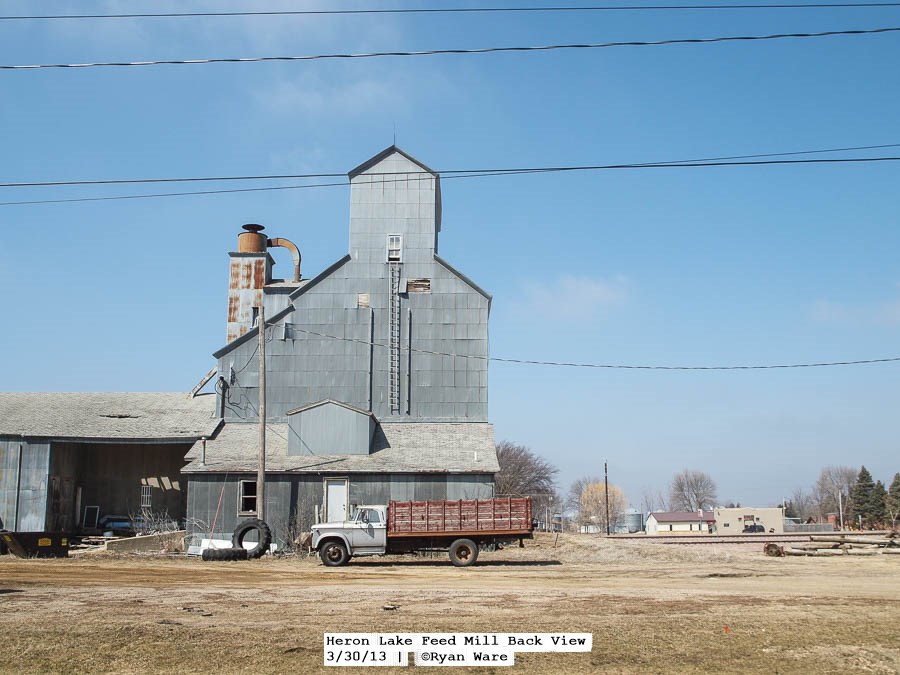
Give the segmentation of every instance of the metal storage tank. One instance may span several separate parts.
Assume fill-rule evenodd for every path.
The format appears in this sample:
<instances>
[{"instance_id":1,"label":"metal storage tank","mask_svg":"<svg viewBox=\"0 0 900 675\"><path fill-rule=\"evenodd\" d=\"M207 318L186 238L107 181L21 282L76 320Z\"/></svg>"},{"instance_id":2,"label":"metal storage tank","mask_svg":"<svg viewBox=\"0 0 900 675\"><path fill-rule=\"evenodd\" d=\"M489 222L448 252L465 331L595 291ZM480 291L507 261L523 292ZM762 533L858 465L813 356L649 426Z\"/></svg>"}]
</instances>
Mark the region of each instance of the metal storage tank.
<instances>
[{"instance_id":1,"label":"metal storage tank","mask_svg":"<svg viewBox=\"0 0 900 675\"><path fill-rule=\"evenodd\" d=\"M644 531L644 518L641 512L633 508L629 508L622 515L619 522L624 525L628 533L635 533Z\"/></svg>"}]
</instances>

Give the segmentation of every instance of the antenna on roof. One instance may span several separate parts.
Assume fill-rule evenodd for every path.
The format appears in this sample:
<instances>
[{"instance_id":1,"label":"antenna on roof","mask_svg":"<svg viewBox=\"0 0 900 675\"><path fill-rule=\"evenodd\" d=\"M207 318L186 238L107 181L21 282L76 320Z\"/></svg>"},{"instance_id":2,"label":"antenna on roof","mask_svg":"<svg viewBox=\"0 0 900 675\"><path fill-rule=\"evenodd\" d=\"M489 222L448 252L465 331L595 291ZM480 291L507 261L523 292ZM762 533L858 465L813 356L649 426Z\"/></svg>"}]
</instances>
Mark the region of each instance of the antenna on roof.
<instances>
[{"instance_id":1,"label":"antenna on roof","mask_svg":"<svg viewBox=\"0 0 900 675\"><path fill-rule=\"evenodd\" d=\"M392 145L396 147L396 123L394 120L393 125L393 138Z\"/></svg>"}]
</instances>

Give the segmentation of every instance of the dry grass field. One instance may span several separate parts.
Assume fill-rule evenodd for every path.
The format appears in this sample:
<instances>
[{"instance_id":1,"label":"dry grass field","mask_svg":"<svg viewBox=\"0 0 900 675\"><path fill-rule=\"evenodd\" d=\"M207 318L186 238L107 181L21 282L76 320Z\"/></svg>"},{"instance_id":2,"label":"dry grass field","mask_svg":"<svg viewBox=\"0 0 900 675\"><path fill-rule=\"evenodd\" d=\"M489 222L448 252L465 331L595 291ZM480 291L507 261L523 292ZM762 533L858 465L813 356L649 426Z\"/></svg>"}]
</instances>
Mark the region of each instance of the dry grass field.
<instances>
[{"instance_id":1,"label":"dry grass field","mask_svg":"<svg viewBox=\"0 0 900 675\"><path fill-rule=\"evenodd\" d=\"M518 653L513 668L471 668L472 673L900 673L900 556L817 558L765 558L759 546L676 546L569 535L540 535L524 548L483 554L477 566L466 569L451 568L445 557L360 559L341 569L323 568L316 559L288 557L231 563L205 563L197 559L97 554L62 560L24 560L0 556L0 628L3 672L219 672L373 672L362 668L324 669L323 632L592 632L592 653ZM382 668L375 672L403 672L407 669Z\"/></svg>"}]
</instances>

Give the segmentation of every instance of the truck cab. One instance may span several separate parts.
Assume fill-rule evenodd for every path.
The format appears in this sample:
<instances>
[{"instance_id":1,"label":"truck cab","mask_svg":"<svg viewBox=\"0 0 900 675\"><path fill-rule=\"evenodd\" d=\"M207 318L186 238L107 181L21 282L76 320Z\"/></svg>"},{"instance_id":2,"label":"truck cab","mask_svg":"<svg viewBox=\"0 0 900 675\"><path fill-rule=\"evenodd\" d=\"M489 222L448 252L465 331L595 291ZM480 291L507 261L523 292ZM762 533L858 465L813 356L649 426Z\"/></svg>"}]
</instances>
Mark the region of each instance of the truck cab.
<instances>
[{"instance_id":1,"label":"truck cab","mask_svg":"<svg viewBox=\"0 0 900 675\"><path fill-rule=\"evenodd\" d=\"M327 566L339 566L345 564L352 556L369 555L382 555L386 552L387 542L387 509L385 505L363 505L357 507L352 520L312 525L312 548L318 549L322 562Z\"/></svg>"}]
</instances>

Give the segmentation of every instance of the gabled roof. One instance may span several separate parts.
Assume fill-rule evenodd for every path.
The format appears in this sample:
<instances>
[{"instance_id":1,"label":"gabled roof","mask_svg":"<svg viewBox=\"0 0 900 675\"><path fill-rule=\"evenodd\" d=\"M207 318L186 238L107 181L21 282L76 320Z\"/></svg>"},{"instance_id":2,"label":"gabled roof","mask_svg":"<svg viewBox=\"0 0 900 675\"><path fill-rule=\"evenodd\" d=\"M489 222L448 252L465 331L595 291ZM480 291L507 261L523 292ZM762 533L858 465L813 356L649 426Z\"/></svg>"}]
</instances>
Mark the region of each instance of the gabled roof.
<instances>
[{"instance_id":1,"label":"gabled roof","mask_svg":"<svg viewBox=\"0 0 900 675\"><path fill-rule=\"evenodd\" d=\"M309 404L287 411L285 415L292 415L306 411L316 407L328 404L332 404L343 407L353 412L364 415L369 416L374 418L374 414L370 411L363 410L342 402L331 399L324 399L319 401Z\"/></svg>"},{"instance_id":2,"label":"gabled roof","mask_svg":"<svg viewBox=\"0 0 900 675\"><path fill-rule=\"evenodd\" d=\"M487 423L432 423L386 422L380 424L375 434L372 453L365 455L288 455L289 424L267 424L266 453L266 471L276 473L464 473L493 474L500 470L496 455L493 426ZM189 463L182 471L186 473L253 473L257 471L258 425L254 423L229 423L222 427L213 439L206 441L206 464L200 464L201 446L199 442L185 455Z\"/></svg>"},{"instance_id":3,"label":"gabled roof","mask_svg":"<svg viewBox=\"0 0 900 675\"><path fill-rule=\"evenodd\" d=\"M191 398L184 393L71 393L0 392L0 436L18 436L67 440L142 441L192 442L204 436L212 436L222 421L214 416L215 394L202 394Z\"/></svg>"},{"instance_id":4,"label":"gabled roof","mask_svg":"<svg viewBox=\"0 0 900 675\"><path fill-rule=\"evenodd\" d=\"M371 168L392 154L396 153L399 154L423 169L425 171L435 176L439 175L433 170L395 145L392 145L350 171L347 176L351 179Z\"/></svg>"}]
</instances>

